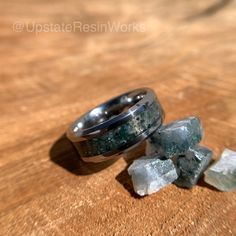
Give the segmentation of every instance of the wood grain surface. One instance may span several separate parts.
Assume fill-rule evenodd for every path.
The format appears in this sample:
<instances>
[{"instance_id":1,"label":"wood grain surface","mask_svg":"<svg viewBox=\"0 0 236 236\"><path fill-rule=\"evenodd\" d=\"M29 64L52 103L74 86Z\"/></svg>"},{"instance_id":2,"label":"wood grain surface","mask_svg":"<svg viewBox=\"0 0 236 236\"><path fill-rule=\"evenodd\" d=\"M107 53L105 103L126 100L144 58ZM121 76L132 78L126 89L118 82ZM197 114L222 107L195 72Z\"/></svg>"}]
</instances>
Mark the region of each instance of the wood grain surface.
<instances>
[{"instance_id":1,"label":"wood grain surface","mask_svg":"<svg viewBox=\"0 0 236 236\"><path fill-rule=\"evenodd\" d=\"M202 143L213 149L216 160L225 147L236 150L236 2L228 0L156 0L136 1L116 0L65 1L1 0L0 5L0 145L0 235L159 235L236 235L236 192L223 193L211 188L202 181L190 191L171 185L148 197L140 198L135 195L126 169L132 160L143 154L144 145L130 153L122 156L114 163L95 165L84 164L64 135L65 130L74 119L94 106L122 92L144 86L154 88L166 111L166 122L190 115L196 115L202 119L205 129L205 137ZM90 25L112 24L145 26L143 30L132 29L128 31L122 30L70 30L61 33L59 29L46 32L38 32L33 28L37 24L73 24L74 21ZM15 28L16 24L23 24L23 29Z\"/></svg>"}]
</instances>

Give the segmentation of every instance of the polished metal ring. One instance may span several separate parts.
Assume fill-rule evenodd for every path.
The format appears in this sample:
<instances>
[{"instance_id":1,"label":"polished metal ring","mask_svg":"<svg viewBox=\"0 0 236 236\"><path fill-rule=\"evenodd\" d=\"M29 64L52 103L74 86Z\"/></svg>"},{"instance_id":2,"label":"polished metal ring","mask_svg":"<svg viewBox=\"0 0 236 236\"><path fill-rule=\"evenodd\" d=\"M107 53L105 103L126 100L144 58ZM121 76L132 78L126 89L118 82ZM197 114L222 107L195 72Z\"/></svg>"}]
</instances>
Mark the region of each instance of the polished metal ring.
<instances>
[{"instance_id":1,"label":"polished metal ring","mask_svg":"<svg viewBox=\"0 0 236 236\"><path fill-rule=\"evenodd\" d=\"M139 144L154 132L157 128L161 126L164 116L163 110L153 90L148 88L141 88L125 93L110 100L102 104L91 110L76 120L67 130L67 136L77 149L82 159L87 162L99 162L108 160L119 154L131 149Z\"/></svg>"}]
</instances>

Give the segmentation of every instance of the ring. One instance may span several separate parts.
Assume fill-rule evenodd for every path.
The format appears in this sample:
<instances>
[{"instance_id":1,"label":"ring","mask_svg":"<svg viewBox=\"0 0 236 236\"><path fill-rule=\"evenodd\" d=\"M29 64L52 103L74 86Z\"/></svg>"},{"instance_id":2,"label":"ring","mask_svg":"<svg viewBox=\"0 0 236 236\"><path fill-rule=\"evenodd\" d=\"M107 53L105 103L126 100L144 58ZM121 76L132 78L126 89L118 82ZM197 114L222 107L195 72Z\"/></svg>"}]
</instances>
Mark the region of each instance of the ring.
<instances>
[{"instance_id":1,"label":"ring","mask_svg":"<svg viewBox=\"0 0 236 236\"><path fill-rule=\"evenodd\" d=\"M99 162L111 159L114 156L118 155L135 147L152 134L156 129L160 127L164 118L164 112L153 90L148 88L140 88L120 95L102 104L91 110L79 118L73 123L70 126L67 131L67 138L73 143L83 160L87 162Z\"/></svg>"}]
</instances>

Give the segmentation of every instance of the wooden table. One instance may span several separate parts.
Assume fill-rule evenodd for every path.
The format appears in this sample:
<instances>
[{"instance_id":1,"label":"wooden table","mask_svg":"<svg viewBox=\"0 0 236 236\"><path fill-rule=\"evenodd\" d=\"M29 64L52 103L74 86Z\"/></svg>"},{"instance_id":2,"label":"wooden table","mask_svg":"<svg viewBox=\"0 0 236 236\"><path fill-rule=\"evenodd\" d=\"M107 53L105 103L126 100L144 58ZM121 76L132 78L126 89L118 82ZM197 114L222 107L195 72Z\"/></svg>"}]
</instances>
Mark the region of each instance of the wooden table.
<instances>
[{"instance_id":1,"label":"wooden table","mask_svg":"<svg viewBox=\"0 0 236 236\"><path fill-rule=\"evenodd\" d=\"M236 150L236 5L234 1L201 0L197 1L182 0L176 1L158 0L115 1L105 0L84 1L80 0L56 1L11 0L0 2L0 111L0 235L7 235L177 235L236 235L236 192L221 193L201 182L191 190L186 190L170 185L159 192L144 198L139 198L134 194L127 169L132 160L143 154L143 146L133 152L123 156L112 165L86 165L81 161L71 145L63 135L67 127L74 119L94 106L115 95L136 88L145 86L153 88L158 95L166 112L166 122L191 115L199 116L202 120L205 128L205 137L202 143L213 149L216 160L225 147ZM47 23L50 28L49 32L39 32ZM87 25L87 30L78 28L78 24ZM63 32L63 24L72 26ZM115 30L108 24L117 26ZM95 30L90 29L95 23ZM125 29L127 25L132 28Z\"/></svg>"}]
</instances>

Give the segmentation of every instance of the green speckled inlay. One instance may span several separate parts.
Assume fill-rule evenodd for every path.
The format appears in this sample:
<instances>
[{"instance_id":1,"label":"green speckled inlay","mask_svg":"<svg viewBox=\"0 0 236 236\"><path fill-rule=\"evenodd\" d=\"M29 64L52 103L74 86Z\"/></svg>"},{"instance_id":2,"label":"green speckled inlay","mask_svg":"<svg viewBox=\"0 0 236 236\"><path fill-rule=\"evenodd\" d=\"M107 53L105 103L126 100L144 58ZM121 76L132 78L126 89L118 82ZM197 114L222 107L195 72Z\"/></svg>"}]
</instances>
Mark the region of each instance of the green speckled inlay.
<instances>
[{"instance_id":1,"label":"green speckled inlay","mask_svg":"<svg viewBox=\"0 0 236 236\"><path fill-rule=\"evenodd\" d=\"M93 156L103 154L117 149L123 146L132 141L146 130L151 127L152 124L156 121L159 116L159 109L158 105L155 100L151 105L145 105L145 109L141 112L133 117L131 116L129 120L117 127L111 130L99 137L96 137L87 141L78 144L78 150L82 156Z\"/></svg>"}]
</instances>

